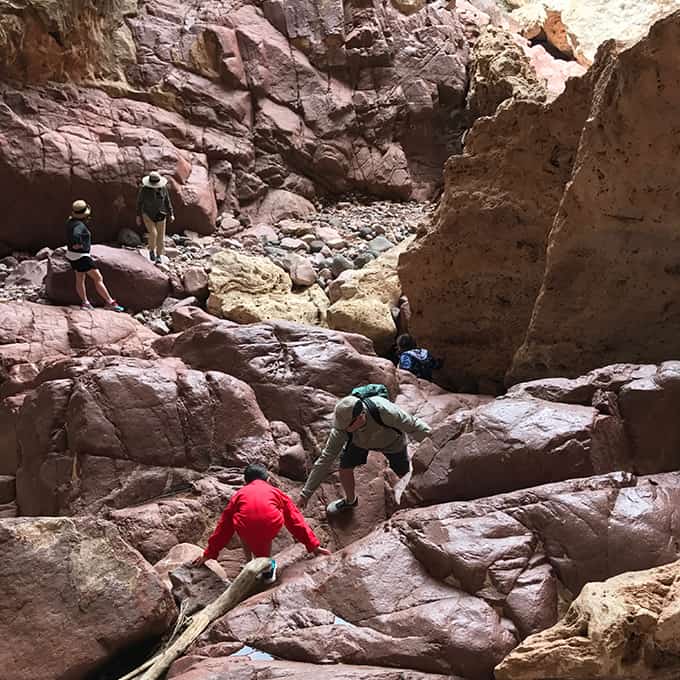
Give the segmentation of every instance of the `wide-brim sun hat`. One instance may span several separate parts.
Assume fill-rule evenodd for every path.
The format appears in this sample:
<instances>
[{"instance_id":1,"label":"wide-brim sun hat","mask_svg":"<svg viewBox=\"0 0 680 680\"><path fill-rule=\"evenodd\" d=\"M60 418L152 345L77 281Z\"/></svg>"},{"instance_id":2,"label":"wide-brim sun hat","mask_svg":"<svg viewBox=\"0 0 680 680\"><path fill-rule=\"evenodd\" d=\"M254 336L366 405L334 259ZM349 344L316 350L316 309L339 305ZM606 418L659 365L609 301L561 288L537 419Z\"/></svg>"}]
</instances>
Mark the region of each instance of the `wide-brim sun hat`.
<instances>
[{"instance_id":1,"label":"wide-brim sun hat","mask_svg":"<svg viewBox=\"0 0 680 680\"><path fill-rule=\"evenodd\" d=\"M355 414L355 410L359 401L358 397L348 396L337 402L334 412L334 428L341 430L346 430L347 428L357 416Z\"/></svg>"},{"instance_id":2,"label":"wide-brim sun hat","mask_svg":"<svg viewBox=\"0 0 680 680\"><path fill-rule=\"evenodd\" d=\"M87 217L91 214L91 209L87 202L81 199L78 199L72 203L71 218L81 219Z\"/></svg>"},{"instance_id":3,"label":"wide-brim sun hat","mask_svg":"<svg viewBox=\"0 0 680 680\"><path fill-rule=\"evenodd\" d=\"M158 171L152 171L147 175L143 177L142 182L142 186L146 187L155 188L161 188L167 186L167 179L162 176Z\"/></svg>"}]
</instances>

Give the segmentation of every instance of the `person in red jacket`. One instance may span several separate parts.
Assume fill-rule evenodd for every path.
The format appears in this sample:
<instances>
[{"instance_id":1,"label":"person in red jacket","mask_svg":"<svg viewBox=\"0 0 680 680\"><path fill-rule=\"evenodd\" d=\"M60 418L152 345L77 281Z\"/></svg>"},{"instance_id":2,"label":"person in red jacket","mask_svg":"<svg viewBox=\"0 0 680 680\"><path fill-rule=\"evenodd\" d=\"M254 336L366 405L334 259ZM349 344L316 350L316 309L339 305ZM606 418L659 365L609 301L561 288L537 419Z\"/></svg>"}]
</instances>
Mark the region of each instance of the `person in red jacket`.
<instances>
[{"instance_id":1,"label":"person in red jacket","mask_svg":"<svg viewBox=\"0 0 680 680\"><path fill-rule=\"evenodd\" d=\"M270 557L272 542L284 525L296 540L304 545L310 553L318 555L330 555L330 551L320 546L319 541L290 497L280 490L268 483L268 470L260 464L249 464L245 470L244 477L246 485L233 495L222 514L203 554L192 563L197 567L209 559L215 559L236 532L241 540L248 560L254 557ZM276 561L272 559L271 570L262 575L263 582L267 584L275 583L276 575Z\"/></svg>"}]
</instances>

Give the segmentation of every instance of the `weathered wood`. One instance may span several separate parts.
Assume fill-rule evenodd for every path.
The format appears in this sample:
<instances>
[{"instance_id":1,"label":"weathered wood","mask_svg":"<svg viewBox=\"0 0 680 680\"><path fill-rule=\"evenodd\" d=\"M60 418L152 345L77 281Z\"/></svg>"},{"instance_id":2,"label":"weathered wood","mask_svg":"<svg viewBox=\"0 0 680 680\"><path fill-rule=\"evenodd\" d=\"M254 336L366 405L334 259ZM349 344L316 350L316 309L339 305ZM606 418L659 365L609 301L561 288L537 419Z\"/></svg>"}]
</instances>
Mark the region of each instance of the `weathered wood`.
<instances>
[{"instance_id":1,"label":"weathered wood","mask_svg":"<svg viewBox=\"0 0 680 680\"><path fill-rule=\"evenodd\" d=\"M211 623L235 607L254 591L260 574L270 569L271 563L270 558L256 558L247 563L236 578L225 591L213 602L189 619L189 624L182 634L171 645L152 660L153 664L141 677L137 674L147 666L145 664L125 677L139 677L139 680L157 680L165 674L174 661L183 655L189 647Z\"/></svg>"}]
</instances>

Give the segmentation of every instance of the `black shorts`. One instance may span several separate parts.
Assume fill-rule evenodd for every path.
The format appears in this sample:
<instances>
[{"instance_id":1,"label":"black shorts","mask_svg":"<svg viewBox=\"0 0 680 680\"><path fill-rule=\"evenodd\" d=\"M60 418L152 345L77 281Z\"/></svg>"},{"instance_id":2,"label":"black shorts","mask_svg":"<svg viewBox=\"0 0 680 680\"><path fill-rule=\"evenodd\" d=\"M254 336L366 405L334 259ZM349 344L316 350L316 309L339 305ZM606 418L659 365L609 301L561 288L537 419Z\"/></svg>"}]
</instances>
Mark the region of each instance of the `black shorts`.
<instances>
[{"instance_id":1,"label":"black shorts","mask_svg":"<svg viewBox=\"0 0 680 680\"><path fill-rule=\"evenodd\" d=\"M354 468L366 464L368 454L368 450L355 446L349 441L345 446L340 457L340 469L347 469ZM399 477L403 477L409 470L409 461L406 447L402 451L390 454L383 452L388 462L390 467Z\"/></svg>"},{"instance_id":2,"label":"black shorts","mask_svg":"<svg viewBox=\"0 0 680 680\"><path fill-rule=\"evenodd\" d=\"M94 269L98 269L98 267L94 261L91 256L84 256L74 260L69 260L71 266L73 270L79 272L84 273Z\"/></svg>"}]
</instances>

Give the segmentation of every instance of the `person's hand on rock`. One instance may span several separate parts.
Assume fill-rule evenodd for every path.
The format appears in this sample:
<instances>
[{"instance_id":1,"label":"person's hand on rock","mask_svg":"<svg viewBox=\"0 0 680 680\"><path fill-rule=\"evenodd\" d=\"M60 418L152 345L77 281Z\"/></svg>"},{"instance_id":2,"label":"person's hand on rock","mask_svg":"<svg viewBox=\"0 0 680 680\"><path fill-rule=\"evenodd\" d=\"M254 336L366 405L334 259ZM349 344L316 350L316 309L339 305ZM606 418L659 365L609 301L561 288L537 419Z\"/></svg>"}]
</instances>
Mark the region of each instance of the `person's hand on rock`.
<instances>
[{"instance_id":1,"label":"person's hand on rock","mask_svg":"<svg viewBox=\"0 0 680 680\"><path fill-rule=\"evenodd\" d=\"M309 499L305 496L301 494L300 495L298 499L297 504L297 505L300 510L304 510L306 507Z\"/></svg>"},{"instance_id":2,"label":"person's hand on rock","mask_svg":"<svg viewBox=\"0 0 680 680\"><path fill-rule=\"evenodd\" d=\"M327 556L331 555L331 551L321 546L319 546L313 551L315 555L319 556L320 555Z\"/></svg>"},{"instance_id":3,"label":"person's hand on rock","mask_svg":"<svg viewBox=\"0 0 680 680\"><path fill-rule=\"evenodd\" d=\"M190 562L190 566L195 567L199 567L203 565L204 565L207 560L207 559L202 553L201 555Z\"/></svg>"}]
</instances>

